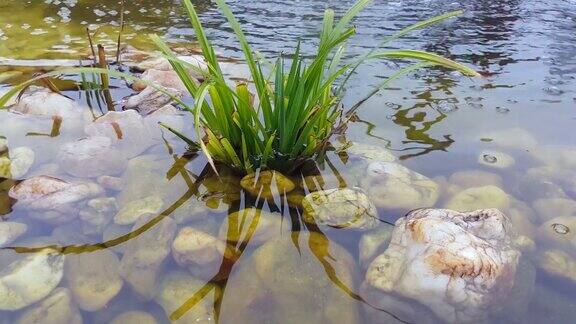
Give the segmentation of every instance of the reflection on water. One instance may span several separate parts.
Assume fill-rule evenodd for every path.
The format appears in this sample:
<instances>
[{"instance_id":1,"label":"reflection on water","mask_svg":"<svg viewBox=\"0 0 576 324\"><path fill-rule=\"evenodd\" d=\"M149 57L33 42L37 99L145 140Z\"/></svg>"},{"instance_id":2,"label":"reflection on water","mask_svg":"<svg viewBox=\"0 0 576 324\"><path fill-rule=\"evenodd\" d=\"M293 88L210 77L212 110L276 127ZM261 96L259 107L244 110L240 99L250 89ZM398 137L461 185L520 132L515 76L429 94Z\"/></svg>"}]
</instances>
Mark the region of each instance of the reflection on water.
<instances>
[{"instance_id":1,"label":"reflection on water","mask_svg":"<svg viewBox=\"0 0 576 324\"><path fill-rule=\"evenodd\" d=\"M168 133L152 132L153 141L135 134L109 148L104 141L83 165L70 165L62 156L63 147L86 137L85 125L108 110L96 93L65 91L67 96L92 107L74 121L49 117L18 115L0 111L0 182L0 214L5 224L25 224L27 229L5 244L0 252L0 296L8 288L19 298L20 288L7 287L7 275L22 269L51 268L53 276L42 282L59 281L59 288L38 286L41 297L26 296L29 307L11 310L0 297L0 316L10 322L29 322L54 302L60 310L48 313L61 322L110 322L119 315L163 322L245 322L376 323L418 322L411 315L425 313L429 322L443 322L425 307L404 296L368 300L362 289L368 263L385 249L395 221L414 208L456 206L497 207L507 214L519 233L524 255L513 292L502 310L492 312L487 322L539 323L551 319L556 323L571 323L575 317L574 240L576 209L576 149L573 136L576 65L576 5L569 1L379 1L356 20L359 32L348 55L367 50L377 39L418 20L453 9L467 8L466 15L396 42L391 46L421 48L476 65L486 78L474 81L445 71L420 71L365 103L345 137L335 139L324 161L307 164L287 177L295 187L288 193L275 182L253 193L242 188L240 175L222 169L218 179L201 155L191 152ZM0 2L0 59L86 59L85 27L96 33L96 42L112 45L117 35L117 1L6 1ZM299 34L305 37L304 50L310 53L322 10L327 6L325 1L238 1L230 2L257 48L268 55L291 48ZM173 42L192 41L191 30L178 1L128 1L126 41L143 49L150 48L144 33L160 32ZM364 232L338 226L337 221L358 225L361 219L342 219L336 208L318 221L303 214L303 197L311 191L360 187L377 205L377 227ZM9 199L8 191L28 179L43 175L61 179L63 188L85 182L102 187L72 201L50 201L53 208L36 208L33 201ZM225 56L238 56L239 51L224 20L208 2L198 1L210 37ZM373 62L361 68L353 78L346 104L352 104L392 70L386 63ZM0 66L0 83L16 83L49 68ZM24 176L7 175L3 169L13 170L10 160L26 162L23 148L31 148L36 155ZM113 80L112 96L119 110L121 98L132 93L121 80ZM110 177L82 176L92 165L91 160L108 168ZM338 0L329 4L340 13L348 4ZM185 131L192 132L190 116L185 116ZM19 259L21 268L7 267ZM109 260L110 268L105 268L99 260ZM275 192L271 197L263 197L260 192ZM50 60L33 65L52 65ZM77 264L94 262L85 268ZM20 66L32 61L16 61Z\"/></svg>"}]
</instances>

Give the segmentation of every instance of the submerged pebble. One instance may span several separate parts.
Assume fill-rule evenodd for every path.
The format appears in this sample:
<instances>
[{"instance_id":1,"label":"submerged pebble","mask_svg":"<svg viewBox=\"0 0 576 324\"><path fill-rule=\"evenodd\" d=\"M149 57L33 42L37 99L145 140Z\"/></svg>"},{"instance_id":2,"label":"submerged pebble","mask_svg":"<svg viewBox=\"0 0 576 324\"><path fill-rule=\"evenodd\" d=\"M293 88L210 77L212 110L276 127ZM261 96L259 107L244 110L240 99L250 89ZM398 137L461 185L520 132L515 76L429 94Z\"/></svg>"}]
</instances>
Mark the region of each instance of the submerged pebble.
<instances>
[{"instance_id":1,"label":"submerged pebble","mask_svg":"<svg viewBox=\"0 0 576 324\"><path fill-rule=\"evenodd\" d=\"M28 255L12 263L0 271L0 310L17 310L28 306L46 297L57 287L61 280L63 275L64 256L45 251L34 254Z\"/></svg>"},{"instance_id":2,"label":"submerged pebble","mask_svg":"<svg viewBox=\"0 0 576 324\"><path fill-rule=\"evenodd\" d=\"M38 304L28 309L18 317L16 324L23 324L82 324L83 320L82 315L78 309L72 297L69 289L65 288L58 288L48 297Z\"/></svg>"},{"instance_id":3,"label":"submerged pebble","mask_svg":"<svg viewBox=\"0 0 576 324\"><path fill-rule=\"evenodd\" d=\"M439 187L437 183L421 174L411 170L395 162L373 162L369 164L366 172L366 176L362 181L362 186L366 191L368 195L377 207L393 209L410 209L434 206L439 196Z\"/></svg>"},{"instance_id":4,"label":"submerged pebble","mask_svg":"<svg viewBox=\"0 0 576 324\"><path fill-rule=\"evenodd\" d=\"M179 265L186 268L194 275L203 279L209 279L225 269L229 269L238 257L237 252L232 246L229 246L224 242L209 234L191 227L184 227L179 232L172 244L173 257Z\"/></svg>"},{"instance_id":5,"label":"submerged pebble","mask_svg":"<svg viewBox=\"0 0 576 324\"><path fill-rule=\"evenodd\" d=\"M65 263L66 279L68 286L71 290L75 300L81 309L88 311L96 311L106 306L110 300L116 296L120 291L123 285L123 281L119 274L119 261L117 256L112 252L105 249L100 251L68 256Z\"/></svg>"},{"instance_id":6,"label":"submerged pebble","mask_svg":"<svg viewBox=\"0 0 576 324\"><path fill-rule=\"evenodd\" d=\"M360 230L367 230L376 227L379 223L378 213L375 206L365 193L358 189L332 189L313 192L307 195L302 201L303 213L303 217L306 222L323 226L328 226L336 228Z\"/></svg>"},{"instance_id":7,"label":"submerged pebble","mask_svg":"<svg viewBox=\"0 0 576 324\"><path fill-rule=\"evenodd\" d=\"M288 193L296 188L294 182L279 172L277 171L267 171L269 170L246 175L240 182L241 186L254 197L259 197L265 199L273 199L280 196L282 194Z\"/></svg>"},{"instance_id":8,"label":"submerged pebble","mask_svg":"<svg viewBox=\"0 0 576 324\"><path fill-rule=\"evenodd\" d=\"M452 197L445 205L446 208L456 210L461 212L477 210L483 208L491 208L506 209L510 204L510 199L507 193L498 187L493 185L486 185L488 186L472 187L464 190Z\"/></svg>"}]
</instances>

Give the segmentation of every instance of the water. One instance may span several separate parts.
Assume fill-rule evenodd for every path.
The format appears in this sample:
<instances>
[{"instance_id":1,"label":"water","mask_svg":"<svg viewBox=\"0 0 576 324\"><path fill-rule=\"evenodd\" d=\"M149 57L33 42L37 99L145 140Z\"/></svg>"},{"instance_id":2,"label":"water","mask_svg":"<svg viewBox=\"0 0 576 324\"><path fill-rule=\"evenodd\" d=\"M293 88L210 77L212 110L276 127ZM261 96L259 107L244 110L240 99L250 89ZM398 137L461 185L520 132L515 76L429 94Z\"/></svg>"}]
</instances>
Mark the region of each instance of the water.
<instances>
[{"instance_id":1,"label":"water","mask_svg":"<svg viewBox=\"0 0 576 324\"><path fill-rule=\"evenodd\" d=\"M534 243L518 271L525 277L519 295L510 294L504 310L486 318L486 322L571 323L576 315L574 268L568 261L564 272L573 276L571 280L552 275L545 257L550 250L563 251L573 263L576 208L576 137L573 131L576 121L576 4L572 1L378 1L355 20L358 32L349 46L348 58L367 51L385 36L409 24L451 10L466 9L464 16L412 34L389 45L393 48L412 48L432 51L473 66L485 76L476 80L440 70L424 70L391 84L390 88L365 103L345 137L333 141L338 148L348 140L388 148L405 166L436 181L442 189L434 207L444 207L465 188L494 184L514 198L501 209L509 215L518 231ZM38 246L55 245L66 258L60 287L73 287L74 296L59 322L105 323L127 310L145 311L161 324L181 316L180 322L211 322L218 315L222 322L395 322L385 311L389 311L402 320L411 321L398 305L389 304L377 311L358 295L367 265L359 265L359 242L366 233L307 224L302 220L301 208L292 208L278 195L266 203L240 189L238 176L224 172L224 183L218 182L202 157L184 156L185 147L173 138L165 143L158 138L152 146L134 158L122 174L124 190L107 189L105 196L115 198L120 208L135 200L155 195L163 200L160 208L155 208L136 226L115 224L109 215L102 225L86 209L64 212L63 220L46 222L44 213L13 209L6 192L18 182L7 180L0 181L0 212L5 220L28 224L27 232L9 245L21 248L1 250L0 263L3 269L23 255L39 255ZM85 27L95 33L94 40L114 48L120 9L116 1L32 1L0 0L0 83L11 84L26 80L39 70L48 70L66 60L73 62L88 55ZM323 9L332 7L340 14L352 3L339 1L230 1L255 48L271 58L281 51L289 52L301 36L306 54L312 54ZM22 145L33 149L37 158L26 176L47 175L69 180L79 180L63 169L57 153L65 143L85 137L83 126L64 122L58 136L50 137L55 120L16 117L0 112L0 135L7 137L10 153ZM153 48L145 33L160 33L176 47L191 47L192 31L177 1L140 1L127 3L125 41L146 51ZM323 188L363 186L366 161L351 149L349 154L330 152L328 164L305 166L304 174L320 174ZM230 242L216 253L220 258L183 260L173 250L173 237L187 225ZM209 36L223 56L240 57L238 46L223 18L209 2L197 1ZM349 84L345 105L354 104L398 66L376 61L363 66ZM244 241L236 239L235 226L246 236L251 223L263 228L268 221L275 240L263 234ZM399 208L378 207L379 219L392 223L419 205ZM79 282L94 277L111 291L80 295ZM26 321L25 314L42 302L21 310L0 312L6 322ZM233 213L251 205L277 213L268 218ZM113 97L117 100L131 93L121 81L114 81ZM66 94L86 105L86 94L71 91ZM305 191L297 188L288 198L297 200ZM567 239L550 239L547 228ZM299 174L291 174L292 181L299 183ZM162 282L170 288L161 294ZM91 113L101 115L96 104ZM562 270L561 261L551 267ZM416 308L413 300L403 301Z\"/></svg>"}]
</instances>

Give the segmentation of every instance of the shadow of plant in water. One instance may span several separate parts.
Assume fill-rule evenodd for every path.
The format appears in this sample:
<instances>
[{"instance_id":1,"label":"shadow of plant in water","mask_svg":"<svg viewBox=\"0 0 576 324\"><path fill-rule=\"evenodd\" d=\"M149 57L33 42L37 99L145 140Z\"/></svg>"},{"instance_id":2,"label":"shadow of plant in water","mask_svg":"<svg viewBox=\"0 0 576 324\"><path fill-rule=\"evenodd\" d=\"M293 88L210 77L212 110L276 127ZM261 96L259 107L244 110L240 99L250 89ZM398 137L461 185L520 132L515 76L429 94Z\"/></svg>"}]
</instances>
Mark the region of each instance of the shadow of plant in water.
<instances>
[{"instance_id":1,"label":"shadow of plant in water","mask_svg":"<svg viewBox=\"0 0 576 324\"><path fill-rule=\"evenodd\" d=\"M198 157L195 153L175 154L169 143L165 140L166 149L174 161L166 172L166 178L170 180L179 176L186 182L187 190L163 211L138 228L112 239L95 243L62 246L52 245L36 247L16 246L2 248L19 253L38 253L45 250L51 250L64 255L89 253L111 248L128 242L152 229L164 219L168 217L194 197L207 204L215 203L209 199L219 199L228 205L226 219L222 221L227 223L225 250L218 271L176 309L168 315L171 320L179 320L202 301L213 293L215 297L213 307L214 315L217 321L221 314L223 297L229 283L229 276L247 251L261 222L260 212L250 213L251 208L264 211L268 210L281 217L281 225L289 228L290 240L301 257L304 251L314 257L323 270L327 279L343 294L356 301L372 307L355 290L348 280L340 277L335 266L340 260L331 253L331 241L317 224L309 219L304 220L302 208L288 198L288 194L275 183L269 184L277 188L261 188L260 192L267 190L279 193L267 200L260 195L254 196L240 188L237 193L239 199L234 201L226 200L226 192L220 195L207 195L199 189L205 182L216 181L225 181L215 175L210 165L206 164L197 176L185 167ZM329 158L325 158L322 164L314 164L302 169L298 175L302 182L303 195L315 190L349 187L346 180ZM320 169L328 169L337 180L337 185L324 180ZM383 309L379 309L400 321L405 322ZM232 260L227 260L224 255L236 255ZM313 182L306 182L311 173ZM301 239L308 245L303 247ZM227 188L223 182L222 187Z\"/></svg>"}]
</instances>

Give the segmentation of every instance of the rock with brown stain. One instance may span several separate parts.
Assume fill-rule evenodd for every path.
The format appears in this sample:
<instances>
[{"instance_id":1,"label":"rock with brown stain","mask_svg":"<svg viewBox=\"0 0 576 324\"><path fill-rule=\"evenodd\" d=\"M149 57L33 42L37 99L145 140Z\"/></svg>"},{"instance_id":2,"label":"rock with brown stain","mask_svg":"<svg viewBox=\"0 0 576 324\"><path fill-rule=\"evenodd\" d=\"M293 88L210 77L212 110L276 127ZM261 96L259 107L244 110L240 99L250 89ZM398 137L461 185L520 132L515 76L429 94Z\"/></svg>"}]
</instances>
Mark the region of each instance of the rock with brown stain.
<instances>
[{"instance_id":1,"label":"rock with brown stain","mask_svg":"<svg viewBox=\"0 0 576 324\"><path fill-rule=\"evenodd\" d=\"M443 209L420 209L412 212L397 221L390 245L384 253L375 258L368 268L364 284L387 295L392 295L417 301L428 308L442 320L453 323L480 322L492 314L501 310L502 306L513 286L517 267L521 253L513 244L515 235L508 217L496 209L487 209L464 213Z\"/></svg>"},{"instance_id":2,"label":"rock with brown stain","mask_svg":"<svg viewBox=\"0 0 576 324\"><path fill-rule=\"evenodd\" d=\"M55 178L46 176L38 176L23 181L10 189L9 196L17 201L13 208L18 209L28 210L30 217L52 224L62 224L66 223L77 216L83 202L88 199L103 194L103 190L98 184L87 182L70 182Z\"/></svg>"},{"instance_id":3,"label":"rock with brown stain","mask_svg":"<svg viewBox=\"0 0 576 324\"><path fill-rule=\"evenodd\" d=\"M110 111L90 124L85 127L85 132L91 136L102 136L110 138L112 144L128 158L134 157L142 153L153 144L149 131L142 116L136 110L129 110L125 111Z\"/></svg>"}]
</instances>

